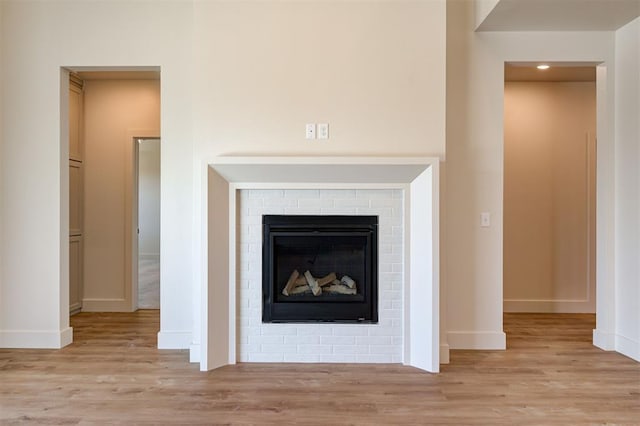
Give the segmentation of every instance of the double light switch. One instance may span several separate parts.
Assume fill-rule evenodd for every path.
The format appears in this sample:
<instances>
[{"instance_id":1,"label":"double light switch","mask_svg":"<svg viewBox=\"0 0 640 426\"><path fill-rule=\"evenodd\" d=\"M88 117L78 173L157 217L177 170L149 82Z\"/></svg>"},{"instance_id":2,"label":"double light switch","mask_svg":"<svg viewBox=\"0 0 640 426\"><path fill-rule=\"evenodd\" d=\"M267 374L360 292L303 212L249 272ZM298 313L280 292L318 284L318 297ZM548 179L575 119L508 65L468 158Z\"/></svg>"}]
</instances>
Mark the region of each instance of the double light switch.
<instances>
[{"instance_id":1,"label":"double light switch","mask_svg":"<svg viewBox=\"0 0 640 426\"><path fill-rule=\"evenodd\" d=\"M313 123L307 123L305 130L305 139L329 139L329 123L321 123L317 124Z\"/></svg>"}]
</instances>

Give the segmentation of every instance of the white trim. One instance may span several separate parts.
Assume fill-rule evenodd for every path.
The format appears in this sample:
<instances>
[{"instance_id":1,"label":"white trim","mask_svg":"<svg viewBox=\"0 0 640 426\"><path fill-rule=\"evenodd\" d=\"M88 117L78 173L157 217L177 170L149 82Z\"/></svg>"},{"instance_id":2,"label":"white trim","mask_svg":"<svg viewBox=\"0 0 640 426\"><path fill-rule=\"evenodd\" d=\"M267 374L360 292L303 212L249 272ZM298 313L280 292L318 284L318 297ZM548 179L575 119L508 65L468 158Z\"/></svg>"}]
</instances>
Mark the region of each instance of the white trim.
<instances>
[{"instance_id":1,"label":"white trim","mask_svg":"<svg viewBox=\"0 0 640 426\"><path fill-rule=\"evenodd\" d=\"M414 295L413 299L405 297L405 363L432 372L439 371L440 348L439 341L439 159L427 157L396 158L368 157L217 157L203 164L205 171L203 198L203 221L201 254L203 259L201 293L201 326L200 369L204 371L236 362L236 300L235 242L236 234L236 190L241 189L280 189L284 188L313 189L380 189L397 188L411 193L406 197L410 211L408 225L412 230L405 242L405 253L409 269L405 283L405 293ZM414 265L421 273L413 272L410 265ZM301 165L305 165L303 173L298 172Z\"/></svg>"},{"instance_id":2,"label":"white trim","mask_svg":"<svg viewBox=\"0 0 640 426\"><path fill-rule=\"evenodd\" d=\"M404 248L408 252L405 276L405 319L404 323L405 335L405 356L404 363L431 372L438 372L440 363L439 312L440 303L439 298L439 202L438 162L427 168L411 182L408 196L410 216L407 225L408 230Z\"/></svg>"},{"instance_id":3,"label":"white trim","mask_svg":"<svg viewBox=\"0 0 640 426\"><path fill-rule=\"evenodd\" d=\"M124 257L124 270L125 298L129 307L124 309L125 312L134 312L138 307L139 273L138 269L139 253L139 187L139 139L155 139L160 140L159 129L145 129L131 128L126 131L127 145L125 152L125 188L124 235L125 241L123 253Z\"/></svg>"},{"instance_id":4,"label":"white trim","mask_svg":"<svg viewBox=\"0 0 640 426\"><path fill-rule=\"evenodd\" d=\"M640 362L640 342L618 334L604 332L595 328L593 331L593 345L605 351L615 351L623 355Z\"/></svg>"},{"instance_id":5,"label":"white trim","mask_svg":"<svg viewBox=\"0 0 640 426\"><path fill-rule=\"evenodd\" d=\"M637 341L618 334L615 334L615 350L621 354L626 356L636 361L640 362L640 342Z\"/></svg>"},{"instance_id":6,"label":"white trim","mask_svg":"<svg viewBox=\"0 0 640 426\"><path fill-rule=\"evenodd\" d=\"M70 326L60 331L16 331L6 330L0 331L0 348L59 349L72 343L73 337L73 330Z\"/></svg>"},{"instance_id":7,"label":"white trim","mask_svg":"<svg viewBox=\"0 0 640 426\"><path fill-rule=\"evenodd\" d=\"M610 351L614 350L615 346L615 336L613 333L609 333L598 329L594 329L592 334L593 338L593 345L597 347L606 351Z\"/></svg>"},{"instance_id":8,"label":"white trim","mask_svg":"<svg viewBox=\"0 0 640 426\"><path fill-rule=\"evenodd\" d=\"M450 348L449 344L446 343L442 344L441 342L440 347L440 364L449 364L450 362Z\"/></svg>"},{"instance_id":9,"label":"white trim","mask_svg":"<svg viewBox=\"0 0 640 426\"><path fill-rule=\"evenodd\" d=\"M131 301L127 299L111 299L85 298L82 302L82 312L132 312L134 311L131 306Z\"/></svg>"},{"instance_id":10,"label":"white trim","mask_svg":"<svg viewBox=\"0 0 640 426\"><path fill-rule=\"evenodd\" d=\"M236 354L237 342L236 336L237 328L237 278L237 257L236 253L237 241L237 206L238 204L237 195L238 188L233 184L229 184L229 201L228 207L229 221L228 227L229 235L229 255L228 259L229 275L229 286L228 290L229 304L229 312L228 316L229 320L228 329L228 357L230 364L234 364L237 360L237 352Z\"/></svg>"},{"instance_id":11,"label":"white trim","mask_svg":"<svg viewBox=\"0 0 640 426\"><path fill-rule=\"evenodd\" d=\"M506 335L504 332L484 331L474 331L460 332L454 331L447 334L449 346L452 349L490 350L506 350Z\"/></svg>"},{"instance_id":12,"label":"white trim","mask_svg":"<svg viewBox=\"0 0 640 426\"><path fill-rule=\"evenodd\" d=\"M289 182L279 182L275 183L271 182L242 182L232 184L236 190L249 189L263 189L267 190L286 189L302 189L306 190L317 189L331 189L335 190L344 189L398 189L402 187L397 183L392 184L386 183L349 183L329 182L323 183L313 182L309 183ZM403 188L408 189L408 185L403 186Z\"/></svg>"},{"instance_id":13,"label":"white trim","mask_svg":"<svg viewBox=\"0 0 640 426\"><path fill-rule=\"evenodd\" d=\"M200 344L192 343L189 347L189 362L192 363L200 363L201 359L200 354L201 356L201 346Z\"/></svg>"},{"instance_id":14,"label":"white trim","mask_svg":"<svg viewBox=\"0 0 640 426\"><path fill-rule=\"evenodd\" d=\"M593 303L588 300L535 300L513 299L505 299L503 303L503 312L525 312L548 313L595 313Z\"/></svg>"},{"instance_id":15,"label":"white trim","mask_svg":"<svg viewBox=\"0 0 640 426\"><path fill-rule=\"evenodd\" d=\"M230 244L234 240L235 228L235 196L231 188L232 184L211 167L205 165L206 180L204 228L202 249L203 269L201 291L201 346L200 371L206 371L236 362L235 353L235 287L235 247ZM230 224L234 224L233 230Z\"/></svg>"},{"instance_id":16,"label":"white trim","mask_svg":"<svg viewBox=\"0 0 640 426\"><path fill-rule=\"evenodd\" d=\"M58 260L58 303L59 310L57 314L59 326L65 330L69 326L70 302L70 250L69 243L70 207L69 146L70 135L69 130L70 119L69 114L69 78L69 70L60 66L60 100L59 105L60 123L65 125L60 125L59 155L59 232L58 249L59 247ZM50 332L43 332L43 342L48 342L53 338L45 336ZM71 340L65 344L71 343L72 337L71 331ZM0 343L3 340L0 335Z\"/></svg>"},{"instance_id":17,"label":"white trim","mask_svg":"<svg viewBox=\"0 0 640 426\"><path fill-rule=\"evenodd\" d=\"M189 349L191 344L191 340L192 334L190 331L161 331L157 333L158 349Z\"/></svg>"},{"instance_id":18,"label":"white trim","mask_svg":"<svg viewBox=\"0 0 640 426\"><path fill-rule=\"evenodd\" d=\"M613 335L615 331L615 315L616 311L615 294L616 281L615 268L615 165L614 102L612 102L614 90L613 63L604 63L596 66L596 116L597 121L596 190L596 322L597 334L594 333L594 345L613 351L614 343L607 335Z\"/></svg>"}]
</instances>

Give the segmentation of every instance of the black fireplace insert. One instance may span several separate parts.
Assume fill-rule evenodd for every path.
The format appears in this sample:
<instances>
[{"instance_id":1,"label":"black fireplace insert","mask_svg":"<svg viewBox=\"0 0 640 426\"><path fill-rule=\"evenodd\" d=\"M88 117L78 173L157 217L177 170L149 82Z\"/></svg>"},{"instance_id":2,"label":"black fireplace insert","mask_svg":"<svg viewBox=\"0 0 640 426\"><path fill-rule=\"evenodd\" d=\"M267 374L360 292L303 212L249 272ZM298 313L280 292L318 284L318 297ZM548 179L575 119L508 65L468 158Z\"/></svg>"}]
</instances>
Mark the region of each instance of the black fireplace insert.
<instances>
[{"instance_id":1,"label":"black fireplace insert","mask_svg":"<svg viewBox=\"0 0 640 426\"><path fill-rule=\"evenodd\" d=\"M378 323L378 216L325 216L291 215L263 215L263 307L262 316L263 322L346 322Z\"/></svg>"}]
</instances>

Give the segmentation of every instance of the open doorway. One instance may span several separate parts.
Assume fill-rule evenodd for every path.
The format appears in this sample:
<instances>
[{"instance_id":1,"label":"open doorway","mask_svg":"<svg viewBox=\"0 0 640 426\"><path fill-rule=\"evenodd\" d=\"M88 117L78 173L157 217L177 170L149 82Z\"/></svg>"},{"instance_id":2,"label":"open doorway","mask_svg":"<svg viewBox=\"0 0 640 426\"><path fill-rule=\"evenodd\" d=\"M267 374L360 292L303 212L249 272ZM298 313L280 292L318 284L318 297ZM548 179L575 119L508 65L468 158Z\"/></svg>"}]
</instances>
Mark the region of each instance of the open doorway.
<instances>
[{"instance_id":1,"label":"open doorway","mask_svg":"<svg viewBox=\"0 0 640 426\"><path fill-rule=\"evenodd\" d=\"M595 65L552 64L549 68L538 69L536 64L526 63L514 64L506 63L505 69L504 112L504 251L503 290L505 315L512 313L554 314L554 321L572 320L568 314L584 316L579 319L595 328L596 294L595 284L596 244L596 123L597 114Z\"/></svg>"},{"instance_id":2,"label":"open doorway","mask_svg":"<svg viewBox=\"0 0 640 426\"><path fill-rule=\"evenodd\" d=\"M136 140L137 146L137 173L138 237L138 286L137 305L139 309L160 309L160 166L161 146L159 138L140 138Z\"/></svg>"},{"instance_id":3,"label":"open doorway","mask_svg":"<svg viewBox=\"0 0 640 426\"><path fill-rule=\"evenodd\" d=\"M78 69L70 72L69 118L70 170L69 174L70 226L69 264L70 276L70 313L83 312L131 312L138 309L138 179L138 139L145 138L160 140L160 72L155 70L133 71ZM158 300L152 301L154 308L159 308L159 277L154 283ZM159 167L157 180L159 201ZM156 252L159 256L159 236Z\"/></svg>"}]
</instances>

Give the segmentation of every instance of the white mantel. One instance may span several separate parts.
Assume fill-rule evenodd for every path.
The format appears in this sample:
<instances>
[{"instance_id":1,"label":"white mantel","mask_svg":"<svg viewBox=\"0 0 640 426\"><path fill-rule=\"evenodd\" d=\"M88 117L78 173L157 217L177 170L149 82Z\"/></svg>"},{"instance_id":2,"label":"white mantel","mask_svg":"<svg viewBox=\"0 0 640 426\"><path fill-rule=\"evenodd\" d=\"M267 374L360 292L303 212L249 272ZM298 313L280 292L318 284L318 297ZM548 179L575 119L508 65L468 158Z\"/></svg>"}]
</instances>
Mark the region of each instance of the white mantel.
<instances>
[{"instance_id":1,"label":"white mantel","mask_svg":"<svg viewBox=\"0 0 640 426\"><path fill-rule=\"evenodd\" d=\"M206 164L206 205L204 210L206 227L202 255L207 264L203 276L201 294L201 341L199 357L202 371L236 363L236 283L236 245L237 191L245 189L403 189L405 202L404 274L403 363L431 372L439 372L439 246L438 235L439 159L423 157L236 157L216 157Z\"/></svg>"}]
</instances>

